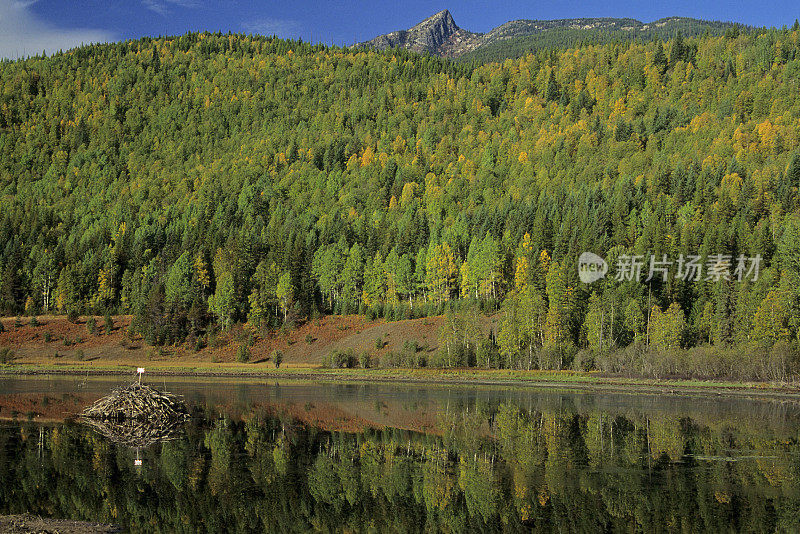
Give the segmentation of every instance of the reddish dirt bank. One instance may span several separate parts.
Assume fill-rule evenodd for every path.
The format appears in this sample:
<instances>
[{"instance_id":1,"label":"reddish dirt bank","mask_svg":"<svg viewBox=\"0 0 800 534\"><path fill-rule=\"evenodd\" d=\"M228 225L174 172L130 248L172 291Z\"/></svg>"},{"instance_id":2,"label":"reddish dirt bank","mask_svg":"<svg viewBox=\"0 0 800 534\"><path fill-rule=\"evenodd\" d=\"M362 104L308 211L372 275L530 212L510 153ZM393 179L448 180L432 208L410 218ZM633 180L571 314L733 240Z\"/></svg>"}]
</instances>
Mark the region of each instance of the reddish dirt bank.
<instances>
[{"instance_id":1,"label":"reddish dirt bank","mask_svg":"<svg viewBox=\"0 0 800 534\"><path fill-rule=\"evenodd\" d=\"M392 400L354 400L339 402L300 402L288 399L284 401L240 403L232 389L229 394L223 394L215 400L214 410L233 419L246 419L260 415L284 418L288 421L331 431L359 432L369 428L393 427L417 431L437 432L437 414L440 408L435 402L405 403ZM33 393L13 393L7 394L0 392L0 420L34 421L38 423L60 422L73 418L101 396L96 393L73 393L55 394Z\"/></svg>"},{"instance_id":2,"label":"reddish dirt bank","mask_svg":"<svg viewBox=\"0 0 800 534\"><path fill-rule=\"evenodd\" d=\"M12 534L33 534L48 533L71 534L100 534L122 532L118 527L96 523L59 519L43 518L29 514L19 515L0 516L0 532Z\"/></svg>"},{"instance_id":3,"label":"reddish dirt bank","mask_svg":"<svg viewBox=\"0 0 800 534\"><path fill-rule=\"evenodd\" d=\"M115 316L112 332L105 334L103 317L96 317L96 333L89 334L86 317L81 317L76 323L72 323L62 316L37 316L38 326L30 326L30 317L23 317L21 326L16 326L17 318L2 318L5 332L0 335L0 347L7 347L14 352L14 363L34 363L55 365L80 361L92 361L99 367L106 365L134 365L149 361L187 365L235 362L237 348L252 336L255 343L250 349L253 363L269 363L269 356L275 349L284 352L283 365L287 367L316 367L321 365L324 356L335 350L353 350L357 355L367 351L372 356L382 357L392 351L399 352L406 341L415 341L423 350L434 351L438 345L437 341L443 318L435 317L389 322L382 320L369 321L361 315L331 316L310 320L290 331L257 331L248 326L237 325L228 332L222 333L206 347L197 352L187 345L160 347L151 347L139 336L129 336L128 331L132 316Z\"/></svg>"},{"instance_id":4,"label":"reddish dirt bank","mask_svg":"<svg viewBox=\"0 0 800 534\"><path fill-rule=\"evenodd\" d=\"M8 394L0 393L0 420L15 419L23 420L28 419L33 419L39 422L52 421L60 421L74 416L100 397L96 394L75 394L69 393L54 395L35 393L16 393Z\"/></svg>"}]
</instances>

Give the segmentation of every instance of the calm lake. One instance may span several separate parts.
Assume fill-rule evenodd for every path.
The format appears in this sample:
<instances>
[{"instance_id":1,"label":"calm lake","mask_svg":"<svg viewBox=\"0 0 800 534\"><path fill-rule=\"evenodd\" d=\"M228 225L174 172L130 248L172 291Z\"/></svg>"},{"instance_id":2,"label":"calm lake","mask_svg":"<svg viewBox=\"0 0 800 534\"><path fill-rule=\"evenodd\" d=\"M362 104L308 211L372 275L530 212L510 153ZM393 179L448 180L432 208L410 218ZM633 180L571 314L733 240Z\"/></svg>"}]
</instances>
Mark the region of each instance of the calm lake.
<instances>
[{"instance_id":1,"label":"calm lake","mask_svg":"<svg viewBox=\"0 0 800 534\"><path fill-rule=\"evenodd\" d=\"M295 381L145 380L152 386L183 395L193 416L174 439L137 449L121 445L73 419L76 413L126 380L56 377L0 380L0 515L21 513L113 523L133 532L243 532L374 531L379 532L566 531L796 532L800 523L800 403L795 400L750 400L737 398L576 393L551 389L320 383Z\"/></svg>"}]
</instances>

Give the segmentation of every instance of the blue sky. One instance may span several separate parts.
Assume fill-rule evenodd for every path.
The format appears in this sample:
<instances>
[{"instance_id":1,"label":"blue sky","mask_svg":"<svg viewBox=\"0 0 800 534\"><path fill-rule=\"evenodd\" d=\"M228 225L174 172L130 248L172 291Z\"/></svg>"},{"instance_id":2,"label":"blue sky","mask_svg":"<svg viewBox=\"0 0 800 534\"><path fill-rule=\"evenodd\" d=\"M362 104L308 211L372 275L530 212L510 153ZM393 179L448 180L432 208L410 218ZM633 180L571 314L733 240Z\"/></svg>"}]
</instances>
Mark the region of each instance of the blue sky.
<instances>
[{"instance_id":1,"label":"blue sky","mask_svg":"<svg viewBox=\"0 0 800 534\"><path fill-rule=\"evenodd\" d=\"M0 57L16 57L77 46L86 42L111 41L144 36L175 35L198 30L271 34L339 45L366 40L380 34L408 27L442 9L449 9L458 25L471 31L484 32L509 20L590 17L631 17L646 22L669 16L687 16L712 20L729 20L757 26L774 26L791 25L800 15L800 6L796 1L756 2L709 0L645 2L631 0L610 2L602 0L563 0L559 2L537 2L514 0L503 2L482 0L468 1L323 1L295 0L290 2L226 0L0 0Z\"/></svg>"}]
</instances>

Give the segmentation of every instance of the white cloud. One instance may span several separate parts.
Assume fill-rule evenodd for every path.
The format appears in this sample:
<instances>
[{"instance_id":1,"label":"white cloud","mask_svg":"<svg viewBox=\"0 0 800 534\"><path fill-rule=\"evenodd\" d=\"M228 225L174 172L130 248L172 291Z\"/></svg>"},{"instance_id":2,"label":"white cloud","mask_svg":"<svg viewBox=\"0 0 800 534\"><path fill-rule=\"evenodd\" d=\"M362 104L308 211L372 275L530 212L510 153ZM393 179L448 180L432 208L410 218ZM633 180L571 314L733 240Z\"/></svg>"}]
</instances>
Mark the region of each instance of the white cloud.
<instances>
[{"instance_id":1,"label":"white cloud","mask_svg":"<svg viewBox=\"0 0 800 534\"><path fill-rule=\"evenodd\" d=\"M292 38L299 37L302 28L300 24L294 20L269 18L262 18L242 23L242 28L247 32L267 36L276 35L283 38Z\"/></svg>"},{"instance_id":2,"label":"white cloud","mask_svg":"<svg viewBox=\"0 0 800 534\"><path fill-rule=\"evenodd\" d=\"M44 50L48 53L70 49L85 44L110 41L114 38L113 33L102 30L82 29L61 29L42 21L28 9L36 0L19 1L11 0L0 0L0 58L7 58L14 59L39 54Z\"/></svg>"},{"instance_id":3,"label":"white cloud","mask_svg":"<svg viewBox=\"0 0 800 534\"><path fill-rule=\"evenodd\" d=\"M196 0L142 0L142 4L148 9L162 16L170 13L170 6L186 8L194 8L199 6L199 2Z\"/></svg>"}]
</instances>

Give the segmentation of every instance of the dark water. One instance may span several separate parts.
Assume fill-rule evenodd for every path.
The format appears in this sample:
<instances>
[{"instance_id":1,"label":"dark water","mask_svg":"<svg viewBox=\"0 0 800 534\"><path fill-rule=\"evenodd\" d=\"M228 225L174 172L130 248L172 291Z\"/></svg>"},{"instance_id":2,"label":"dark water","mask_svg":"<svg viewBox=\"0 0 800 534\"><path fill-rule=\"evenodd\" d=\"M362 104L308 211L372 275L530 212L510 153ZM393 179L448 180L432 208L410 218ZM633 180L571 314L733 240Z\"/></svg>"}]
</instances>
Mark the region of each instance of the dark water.
<instances>
[{"instance_id":1,"label":"dark water","mask_svg":"<svg viewBox=\"0 0 800 534\"><path fill-rule=\"evenodd\" d=\"M135 450L117 444L77 422L38 422L34 420L0 421L0 514L21 513L116 523L133 532L306 532L310 531L445 532L483 531L640 532L797 532L800 527L800 407L796 402L671 396L588 394L529 389L507 390L487 388L216 381L155 381L153 385L184 395L194 415L178 439ZM83 403L108 392L119 380L58 379L0 380L0 393L39 393L51 401L82 399Z\"/></svg>"}]
</instances>

